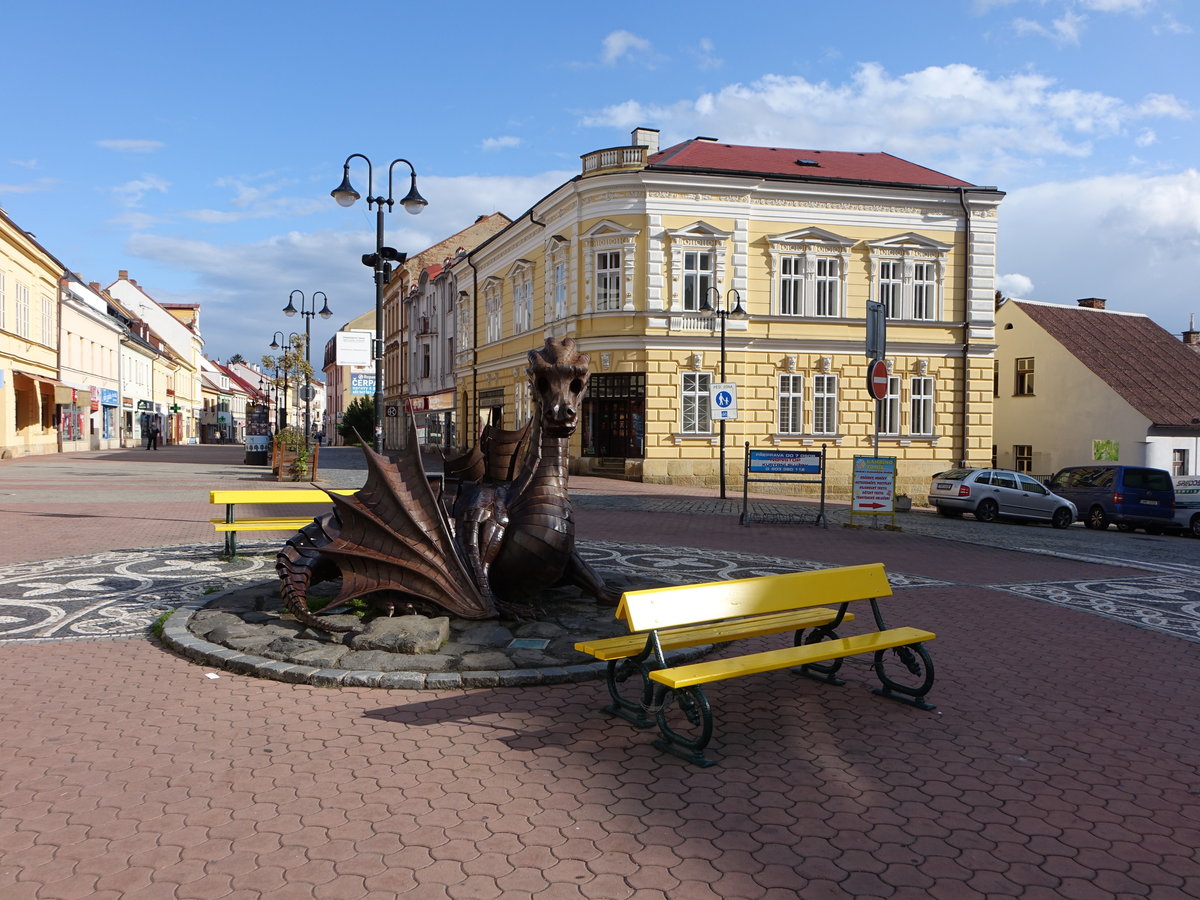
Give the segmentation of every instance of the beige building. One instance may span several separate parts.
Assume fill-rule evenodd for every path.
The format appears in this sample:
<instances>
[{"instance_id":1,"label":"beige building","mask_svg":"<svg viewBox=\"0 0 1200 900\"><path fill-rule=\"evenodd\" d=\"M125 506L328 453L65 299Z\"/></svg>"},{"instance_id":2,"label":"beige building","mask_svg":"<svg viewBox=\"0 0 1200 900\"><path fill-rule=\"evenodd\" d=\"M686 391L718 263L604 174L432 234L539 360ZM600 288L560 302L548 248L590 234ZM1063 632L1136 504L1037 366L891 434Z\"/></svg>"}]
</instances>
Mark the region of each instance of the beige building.
<instances>
[{"instance_id":1,"label":"beige building","mask_svg":"<svg viewBox=\"0 0 1200 900\"><path fill-rule=\"evenodd\" d=\"M374 396L374 388L366 389L363 377L368 377L373 386L374 364L354 368L337 365L336 350L337 333L326 344L322 367L325 376L324 387L325 394L323 416L320 427L326 432L325 444L340 445L346 443L337 432L346 408L360 396ZM374 342L375 311L371 310L352 319L339 328L338 332L356 332ZM364 440L370 443L374 435L363 435Z\"/></svg>"},{"instance_id":2,"label":"beige building","mask_svg":"<svg viewBox=\"0 0 1200 900\"><path fill-rule=\"evenodd\" d=\"M854 456L873 455L877 424L880 455L897 457L898 489L916 491L938 470L960 463L985 464L991 457L995 254L1000 190L975 185L886 154L746 147L699 137L662 150L653 129L636 129L631 145L586 153L581 172L453 266L457 295L456 361L458 392L468 406L459 417L459 443L470 444L486 420L514 428L527 418L526 353L550 336L573 336L591 357L593 372L573 455L580 470L613 472L655 483L718 485L720 429L713 416L712 387L723 379L736 385L736 419L725 422L729 489L740 489L745 441L755 448L827 450L831 492L848 493ZM881 303L887 312L887 390L878 415L867 386L866 325L868 302Z\"/></svg>"},{"instance_id":3,"label":"beige building","mask_svg":"<svg viewBox=\"0 0 1200 900\"><path fill-rule=\"evenodd\" d=\"M998 346L995 363L995 465L1047 478L1063 467L1101 461L1164 469L1178 476L1200 475L1200 355L1193 351L1198 335L1190 328L1180 340L1143 314L1111 310L1102 298L1083 298L1074 306L1010 299L1002 302L997 310Z\"/></svg>"},{"instance_id":4,"label":"beige building","mask_svg":"<svg viewBox=\"0 0 1200 900\"><path fill-rule=\"evenodd\" d=\"M75 403L75 391L59 379L59 283L66 269L30 235L0 210L0 459L60 451L58 423L63 408Z\"/></svg>"},{"instance_id":5,"label":"beige building","mask_svg":"<svg viewBox=\"0 0 1200 900\"><path fill-rule=\"evenodd\" d=\"M86 284L76 274L67 274L62 278L60 320L60 379L73 389L73 402L60 408L61 447L64 451L114 449L122 446L121 390L121 345L125 332L120 322L109 314L109 298L94 284Z\"/></svg>"},{"instance_id":6,"label":"beige building","mask_svg":"<svg viewBox=\"0 0 1200 900\"><path fill-rule=\"evenodd\" d=\"M120 270L118 279L106 289L123 307L147 324L149 328L165 345L166 354L157 358L153 374L154 409L146 414L163 417L163 443L199 443L200 422L204 407L201 388L201 361L203 357L203 340L201 336L199 304L174 304L156 302L137 281L130 278L127 270Z\"/></svg>"}]
</instances>

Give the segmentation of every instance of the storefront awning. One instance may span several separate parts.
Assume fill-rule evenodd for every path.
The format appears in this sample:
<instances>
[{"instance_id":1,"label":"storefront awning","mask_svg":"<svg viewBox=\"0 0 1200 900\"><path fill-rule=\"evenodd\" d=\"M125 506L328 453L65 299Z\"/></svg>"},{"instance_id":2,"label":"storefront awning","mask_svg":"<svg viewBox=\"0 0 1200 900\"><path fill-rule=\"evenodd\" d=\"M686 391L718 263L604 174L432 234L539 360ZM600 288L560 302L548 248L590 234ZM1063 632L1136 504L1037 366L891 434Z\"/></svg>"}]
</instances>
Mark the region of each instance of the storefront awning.
<instances>
[{"instance_id":1,"label":"storefront awning","mask_svg":"<svg viewBox=\"0 0 1200 900\"><path fill-rule=\"evenodd\" d=\"M75 397L75 389L59 380L39 373L33 373L14 368L13 372L14 376L24 379L31 383L36 389L44 387L49 389L53 394L55 404L68 405L73 404Z\"/></svg>"}]
</instances>

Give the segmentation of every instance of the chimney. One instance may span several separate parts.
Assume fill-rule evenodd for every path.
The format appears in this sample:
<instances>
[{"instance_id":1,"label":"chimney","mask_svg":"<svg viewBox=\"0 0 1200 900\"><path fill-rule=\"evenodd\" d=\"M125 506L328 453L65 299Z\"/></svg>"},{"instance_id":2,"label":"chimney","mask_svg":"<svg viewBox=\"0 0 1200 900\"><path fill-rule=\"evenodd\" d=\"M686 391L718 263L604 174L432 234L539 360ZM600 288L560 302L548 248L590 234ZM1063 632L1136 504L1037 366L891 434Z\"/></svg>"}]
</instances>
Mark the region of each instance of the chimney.
<instances>
[{"instance_id":1,"label":"chimney","mask_svg":"<svg viewBox=\"0 0 1200 900\"><path fill-rule=\"evenodd\" d=\"M89 288L98 293L102 290L98 282L93 281L88 283Z\"/></svg>"},{"instance_id":2,"label":"chimney","mask_svg":"<svg viewBox=\"0 0 1200 900\"><path fill-rule=\"evenodd\" d=\"M1091 297L1078 299L1077 303L1079 307L1089 308L1103 310L1106 308L1106 298Z\"/></svg>"},{"instance_id":3,"label":"chimney","mask_svg":"<svg viewBox=\"0 0 1200 900\"><path fill-rule=\"evenodd\" d=\"M119 270L118 276L118 280L128 280L128 270Z\"/></svg>"},{"instance_id":4,"label":"chimney","mask_svg":"<svg viewBox=\"0 0 1200 900\"><path fill-rule=\"evenodd\" d=\"M1200 351L1200 332L1196 331L1195 326L1195 314L1192 314L1189 319L1189 329L1182 333L1182 340L1184 344L1194 348Z\"/></svg>"},{"instance_id":5,"label":"chimney","mask_svg":"<svg viewBox=\"0 0 1200 900\"><path fill-rule=\"evenodd\" d=\"M660 130L640 127L632 130L632 146L646 146L648 156L659 152L660 146Z\"/></svg>"}]
</instances>

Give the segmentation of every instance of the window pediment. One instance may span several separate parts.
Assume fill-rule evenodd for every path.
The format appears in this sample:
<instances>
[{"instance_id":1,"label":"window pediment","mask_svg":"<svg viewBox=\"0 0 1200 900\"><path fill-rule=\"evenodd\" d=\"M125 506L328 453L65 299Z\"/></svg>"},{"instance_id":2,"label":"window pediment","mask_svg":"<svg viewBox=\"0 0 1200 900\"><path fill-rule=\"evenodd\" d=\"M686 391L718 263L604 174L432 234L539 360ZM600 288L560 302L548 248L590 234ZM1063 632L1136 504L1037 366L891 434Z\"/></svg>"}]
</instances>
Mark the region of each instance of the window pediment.
<instances>
[{"instance_id":1,"label":"window pediment","mask_svg":"<svg viewBox=\"0 0 1200 900\"><path fill-rule=\"evenodd\" d=\"M514 280L517 280L529 275L533 271L534 263L530 260L521 258L515 261L510 267L507 272L507 277Z\"/></svg>"},{"instance_id":2,"label":"window pediment","mask_svg":"<svg viewBox=\"0 0 1200 900\"><path fill-rule=\"evenodd\" d=\"M727 240L731 237L732 232L719 229L703 221L698 221L679 229L669 231L668 234L673 241L684 242L691 242L701 244L713 244Z\"/></svg>"},{"instance_id":3,"label":"window pediment","mask_svg":"<svg viewBox=\"0 0 1200 900\"><path fill-rule=\"evenodd\" d=\"M768 236L767 240L773 248L780 244L779 249L785 249L786 245L797 245L807 247L823 247L831 250L846 251L856 243L855 239L847 238L832 232L813 226L782 234Z\"/></svg>"},{"instance_id":4,"label":"window pediment","mask_svg":"<svg viewBox=\"0 0 1200 900\"><path fill-rule=\"evenodd\" d=\"M912 232L876 240L863 242L873 253L878 252L889 255L923 251L931 255L941 255L947 253L952 249L952 245L940 242Z\"/></svg>"}]
</instances>

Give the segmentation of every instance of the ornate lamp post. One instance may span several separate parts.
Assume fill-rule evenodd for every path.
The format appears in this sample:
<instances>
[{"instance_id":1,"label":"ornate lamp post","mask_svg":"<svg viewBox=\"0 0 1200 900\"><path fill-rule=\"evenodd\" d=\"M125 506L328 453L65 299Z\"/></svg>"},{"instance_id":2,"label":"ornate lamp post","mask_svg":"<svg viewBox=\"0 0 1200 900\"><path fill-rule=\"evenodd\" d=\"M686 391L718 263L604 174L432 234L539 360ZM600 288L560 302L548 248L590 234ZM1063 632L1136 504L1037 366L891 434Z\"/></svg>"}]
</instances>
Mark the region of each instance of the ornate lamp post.
<instances>
[{"instance_id":1,"label":"ornate lamp post","mask_svg":"<svg viewBox=\"0 0 1200 900\"><path fill-rule=\"evenodd\" d=\"M363 264L373 268L375 284L375 341L373 350L375 362L375 451L383 453L383 361L384 349L383 294L392 270L392 263L402 264L407 255L384 245L384 212L392 209L395 203L393 196L393 171L396 164L402 163L408 166L411 174L410 189L399 204L410 214L418 214L429 204L417 190L415 169L409 161L399 158L392 161L388 169L388 195L373 195L373 165L368 157L357 153L349 155L344 164L344 173L342 183L330 193L340 206L349 207L362 196L352 186L349 179L349 167L351 159L358 157L366 163L368 168L368 209L375 208L377 213L376 234L376 253L362 255Z\"/></svg>"},{"instance_id":2,"label":"ornate lamp post","mask_svg":"<svg viewBox=\"0 0 1200 900\"><path fill-rule=\"evenodd\" d=\"M293 290L289 296L289 302L283 310L284 314L292 318L298 311L305 321L305 361L311 371L311 319L319 314L325 320L332 316L325 293L320 291L313 293L310 305L306 300L303 291ZM304 392L305 408L305 447L309 447L311 434L311 406L312 392L311 377L306 374L306 383ZM319 313L316 310L316 298L319 294L323 299L323 305ZM297 311L292 300L299 293L301 300L301 307Z\"/></svg>"},{"instance_id":3,"label":"ornate lamp post","mask_svg":"<svg viewBox=\"0 0 1200 900\"><path fill-rule=\"evenodd\" d=\"M297 333L289 333L286 344L282 344L284 340L282 331L276 331L273 336L273 340L269 347L275 351L283 347L283 357L284 387L282 411L282 416L278 426L281 430L287 427L287 419L288 405L290 401L289 392L289 376L290 362L288 354L294 346L293 339L300 337Z\"/></svg>"},{"instance_id":4,"label":"ornate lamp post","mask_svg":"<svg viewBox=\"0 0 1200 900\"><path fill-rule=\"evenodd\" d=\"M727 292L723 308L714 308L709 301L709 295L715 293L719 302L721 293L716 287L710 287L704 297L698 311L703 313L716 314L720 323L720 380L723 384L726 379L726 318L742 320L749 317L742 304L740 293L735 289L731 289ZM719 424L719 476L720 498L726 499L726 423L723 418ZM729 299L731 295L736 299L733 309L729 309Z\"/></svg>"}]
</instances>

